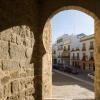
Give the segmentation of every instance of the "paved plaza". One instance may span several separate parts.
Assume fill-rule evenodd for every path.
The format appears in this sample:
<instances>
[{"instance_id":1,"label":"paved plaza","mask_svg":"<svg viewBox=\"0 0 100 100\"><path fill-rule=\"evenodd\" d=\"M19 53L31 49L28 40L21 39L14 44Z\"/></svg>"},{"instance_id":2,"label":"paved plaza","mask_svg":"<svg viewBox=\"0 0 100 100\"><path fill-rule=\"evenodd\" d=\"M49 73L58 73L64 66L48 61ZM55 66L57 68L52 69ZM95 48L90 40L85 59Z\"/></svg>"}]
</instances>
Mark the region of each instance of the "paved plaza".
<instances>
[{"instance_id":1,"label":"paved plaza","mask_svg":"<svg viewBox=\"0 0 100 100\"><path fill-rule=\"evenodd\" d=\"M89 85L88 83L79 81L73 78L66 75L64 75L60 73L56 72L58 71L53 71L53 98L64 98L64 100L83 100L83 99L85 100L94 99L94 91L93 87L94 89L93 85Z\"/></svg>"}]
</instances>

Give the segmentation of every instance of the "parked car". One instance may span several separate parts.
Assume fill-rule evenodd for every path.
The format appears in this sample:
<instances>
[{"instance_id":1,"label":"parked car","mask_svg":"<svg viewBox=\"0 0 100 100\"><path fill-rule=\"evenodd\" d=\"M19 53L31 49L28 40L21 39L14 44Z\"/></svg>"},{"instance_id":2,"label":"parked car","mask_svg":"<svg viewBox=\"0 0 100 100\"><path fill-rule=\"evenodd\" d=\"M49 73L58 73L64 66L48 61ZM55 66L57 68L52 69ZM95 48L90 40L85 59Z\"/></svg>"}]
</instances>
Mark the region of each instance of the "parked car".
<instances>
[{"instance_id":1,"label":"parked car","mask_svg":"<svg viewBox=\"0 0 100 100\"><path fill-rule=\"evenodd\" d=\"M53 68L59 70L63 70L63 65L61 64L53 64Z\"/></svg>"},{"instance_id":2,"label":"parked car","mask_svg":"<svg viewBox=\"0 0 100 100\"><path fill-rule=\"evenodd\" d=\"M54 64L52 65L54 69L59 69L58 65L56 64Z\"/></svg>"},{"instance_id":3,"label":"parked car","mask_svg":"<svg viewBox=\"0 0 100 100\"><path fill-rule=\"evenodd\" d=\"M92 79L94 79L94 72L92 72L88 74L88 78L89 77Z\"/></svg>"},{"instance_id":4,"label":"parked car","mask_svg":"<svg viewBox=\"0 0 100 100\"><path fill-rule=\"evenodd\" d=\"M65 70L63 71L70 73L72 72L72 68L68 66L65 66Z\"/></svg>"},{"instance_id":5,"label":"parked car","mask_svg":"<svg viewBox=\"0 0 100 100\"><path fill-rule=\"evenodd\" d=\"M74 74L78 74L79 72L77 68L70 66L66 66L65 68L65 72L66 72Z\"/></svg>"}]
</instances>

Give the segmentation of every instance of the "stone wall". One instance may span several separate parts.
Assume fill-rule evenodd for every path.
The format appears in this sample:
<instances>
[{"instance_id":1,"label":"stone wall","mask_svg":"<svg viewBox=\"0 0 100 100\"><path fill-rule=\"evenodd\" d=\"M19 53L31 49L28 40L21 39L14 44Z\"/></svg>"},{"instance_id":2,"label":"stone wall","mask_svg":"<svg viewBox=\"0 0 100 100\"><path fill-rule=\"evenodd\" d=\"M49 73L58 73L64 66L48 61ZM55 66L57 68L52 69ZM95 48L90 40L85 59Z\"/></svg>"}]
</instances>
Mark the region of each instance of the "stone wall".
<instances>
[{"instance_id":1,"label":"stone wall","mask_svg":"<svg viewBox=\"0 0 100 100\"><path fill-rule=\"evenodd\" d=\"M42 63L42 78L43 84L42 83L43 88L42 89L43 93L42 91L43 98L50 98L52 95L52 40L51 36L52 34L51 23L51 19L48 19L47 23L45 25L43 33L43 41L44 47L46 51L46 52L43 57L42 60L43 60Z\"/></svg>"},{"instance_id":2,"label":"stone wall","mask_svg":"<svg viewBox=\"0 0 100 100\"><path fill-rule=\"evenodd\" d=\"M7 0L1 0L0 3L0 100L34 100L37 93L35 93L34 76L34 68L35 60L34 60L36 56L33 52L35 50L36 50L35 40L37 32L37 23L38 15L37 17L38 11L37 6L35 0L13 0L15 1L10 0L6 1Z\"/></svg>"},{"instance_id":3,"label":"stone wall","mask_svg":"<svg viewBox=\"0 0 100 100\"><path fill-rule=\"evenodd\" d=\"M2 100L34 100L31 98L34 98L33 95L35 91L34 88L34 63L30 64L34 42L34 37L33 32L31 32L29 27L28 26L22 25L23 26L18 26L7 29L1 32L0 33L0 100L1 100L2 97Z\"/></svg>"}]
</instances>

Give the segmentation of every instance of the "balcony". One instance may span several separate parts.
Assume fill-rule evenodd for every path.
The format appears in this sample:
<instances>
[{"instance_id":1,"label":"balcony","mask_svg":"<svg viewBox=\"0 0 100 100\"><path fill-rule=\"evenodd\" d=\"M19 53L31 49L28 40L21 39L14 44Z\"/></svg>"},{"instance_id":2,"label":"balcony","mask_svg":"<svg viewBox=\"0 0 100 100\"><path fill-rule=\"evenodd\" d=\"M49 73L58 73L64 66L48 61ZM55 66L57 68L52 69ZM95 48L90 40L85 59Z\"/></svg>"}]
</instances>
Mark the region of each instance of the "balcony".
<instances>
[{"instance_id":1,"label":"balcony","mask_svg":"<svg viewBox=\"0 0 100 100\"><path fill-rule=\"evenodd\" d=\"M82 51L86 51L86 48L84 47L83 46Z\"/></svg>"},{"instance_id":2,"label":"balcony","mask_svg":"<svg viewBox=\"0 0 100 100\"><path fill-rule=\"evenodd\" d=\"M75 60L75 56L73 56L72 55L71 60Z\"/></svg>"},{"instance_id":3,"label":"balcony","mask_svg":"<svg viewBox=\"0 0 100 100\"><path fill-rule=\"evenodd\" d=\"M82 61L86 61L86 56L83 56Z\"/></svg>"},{"instance_id":4,"label":"balcony","mask_svg":"<svg viewBox=\"0 0 100 100\"><path fill-rule=\"evenodd\" d=\"M90 61L94 61L94 57L90 57L89 60Z\"/></svg>"},{"instance_id":5,"label":"balcony","mask_svg":"<svg viewBox=\"0 0 100 100\"><path fill-rule=\"evenodd\" d=\"M77 56L76 59L79 60L80 60L79 56Z\"/></svg>"},{"instance_id":6,"label":"balcony","mask_svg":"<svg viewBox=\"0 0 100 100\"><path fill-rule=\"evenodd\" d=\"M63 50L63 47L59 47L58 50Z\"/></svg>"},{"instance_id":7,"label":"balcony","mask_svg":"<svg viewBox=\"0 0 100 100\"><path fill-rule=\"evenodd\" d=\"M75 51L74 48L70 51L72 52Z\"/></svg>"},{"instance_id":8,"label":"balcony","mask_svg":"<svg viewBox=\"0 0 100 100\"><path fill-rule=\"evenodd\" d=\"M64 50L61 57L64 58L70 58L70 53L66 50L65 52Z\"/></svg>"},{"instance_id":9,"label":"balcony","mask_svg":"<svg viewBox=\"0 0 100 100\"><path fill-rule=\"evenodd\" d=\"M61 58L60 54L58 57L59 58Z\"/></svg>"},{"instance_id":10,"label":"balcony","mask_svg":"<svg viewBox=\"0 0 100 100\"><path fill-rule=\"evenodd\" d=\"M92 46L90 46L89 50L93 50L95 48Z\"/></svg>"},{"instance_id":11,"label":"balcony","mask_svg":"<svg viewBox=\"0 0 100 100\"><path fill-rule=\"evenodd\" d=\"M76 47L76 51L79 51L81 49L77 48Z\"/></svg>"}]
</instances>

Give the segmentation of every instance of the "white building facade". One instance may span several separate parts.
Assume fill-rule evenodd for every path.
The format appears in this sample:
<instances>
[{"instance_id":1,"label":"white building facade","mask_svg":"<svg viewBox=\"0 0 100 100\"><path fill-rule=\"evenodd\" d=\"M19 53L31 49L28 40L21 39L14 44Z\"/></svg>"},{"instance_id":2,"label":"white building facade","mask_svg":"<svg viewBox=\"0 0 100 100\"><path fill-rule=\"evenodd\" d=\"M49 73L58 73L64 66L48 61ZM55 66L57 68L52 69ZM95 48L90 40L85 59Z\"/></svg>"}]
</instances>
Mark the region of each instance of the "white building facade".
<instances>
[{"instance_id":1,"label":"white building facade","mask_svg":"<svg viewBox=\"0 0 100 100\"><path fill-rule=\"evenodd\" d=\"M80 64L82 69L85 70L85 69L88 70L95 70L94 57L94 48L95 44L94 39L94 34L88 36L86 36L80 39Z\"/></svg>"},{"instance_id":2,"label":"white building facade","mask_svg":"<svg viewBox=\"0 0 100 100\"><path fill-rule=\"evenodd\" d=\"M94 57L94 34L88 36L82 33L83 34L74 35L70 35L66 34L58 38L56 42L53 46L53 63L58 64L69 65L74 67L79 68L83 70L95 70Z\"/></svg>"}]
</instances>

